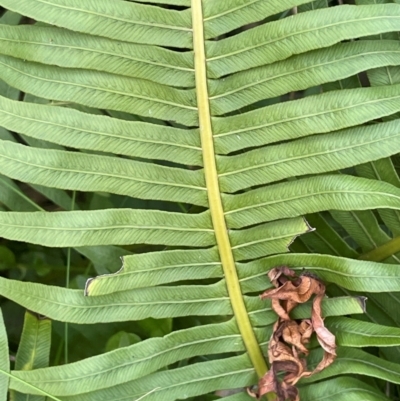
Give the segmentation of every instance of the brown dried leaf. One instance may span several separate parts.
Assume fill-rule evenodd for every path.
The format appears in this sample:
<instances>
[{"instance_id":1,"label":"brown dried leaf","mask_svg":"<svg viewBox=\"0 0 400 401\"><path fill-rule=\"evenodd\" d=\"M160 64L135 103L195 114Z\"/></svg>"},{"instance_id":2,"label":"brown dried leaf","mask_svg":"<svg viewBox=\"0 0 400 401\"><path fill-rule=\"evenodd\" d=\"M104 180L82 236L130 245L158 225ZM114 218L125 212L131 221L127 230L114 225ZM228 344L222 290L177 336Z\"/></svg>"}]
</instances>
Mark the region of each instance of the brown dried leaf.
<instances>
[{"instance_id":1,"label":"brown dried leaf","mask_svg":"<svg viewBox=\"0 0 400 401\"><path fill-rule=\"evenodd\" d=\"M302 334L303 344L305 344L309 343L311 336L313 332L313 327L311 319L302 319L300 325L300 331Z\"/></svg>"},{"instance_id":2,"label":"brown dried leaf","mask_svg":"<svg viewBox=\"0 0 400 401\"><path fill-rule=\"evenodd\" d=\"M325 293L325 287L319 280L309 275L304 274L296 279L295 273L286 267L272 269L268 276L273 277L273 283L277 288L268 290L261 294L261 299L271 298L273 308L280 318L286 320L290 320L289 314L298 304L306 302L311 298L313 294L317 295ZM295 278L292 282L288 277Z\"/></svg>"},{"instance_id":3,"label":"brown dried leaf","mask_svg":"<svg viewBox=\"0 0 400 401\"><path fill-rule=\"evenodd\" d=\"M258 387L258 392L256 393L248 390L249 395L259 399L264 395L268 393L272 392L276 393L279 400L283 400L299 401L298 391L296 387L287 383L284 380L282 383L278 381L277 374L280 371L285 371L290 370L295 367L289 362L284 363L282 362L276 362L271 368L264 377L260 379Z\"/></svg>"},{"instance_id":4,"label":"brown dried leaf","mask_svg":"<svg viewBox=\"0 0 400 401\"><path fill-rule=\"evenodd\" d=\"M320 295L315 298L313 302L312 317L312 324L313 328L317 335L317 339L322 347L326 352L331 354L336 355L336 350L335 337L324 325L323 319L321 313L321 306L323 295Z\"/></svg>"},{"instance_id":5,"label":"brown dried leaf","mask_svg":"<svg viewBox=\"0 0 400 401\"><path fill-rule=\"evenodd\" d=\"M303 336L300 329L300 325L296 321L291 320L283 322L279 328L282 332L282 336L284 341L289 344L294 345L298 350L304 354L308 355L309 351L304 345L304 341Z\"/></svg>"},{"instance_id":6,"label":"brown dried leaf","mask_svg":"<svg viewBox=\"0 0 400 401\"><path fill-rule=\"evenodd\" d=\"M321 304L325 294L325 285L314 275L310 273L304 273L297 277L294 271L285 266L271 269L268 275L275 288L266 291L261 295L261 299L270 298L273 310L278 314L278 320L274 326L272 335L269 344L268 355L271 366L270 370L259 381L257 393L248 391L254 397L258 398L269 392L275 392L279 401L299 401L298 389L294 386L302 377L307 377L324 369L334 361L336 354L335 336L324 326L321 310ZM305 345L309 342L314 331L320 344L325 351L323 359L313 371L307 371L306 359L302 355L307 356L309 352ZM311 318L299 321L292 320L289 314L297 305L308 301L314 295ZM278 381L277 372L285 372L283 382Z\"/></svg>"},{"instance_id":7,"label":"brown dried leaf","mask_svg":"<svg viewBox=\"0 0 400 401\"><path fill-rule=\"evenodd\" d=\"M278 287L285 283L288 280L287 277L295 277L296 275L294 271L290 269L286 266L282 266L269 270L271 271L267 274L272 284L276 287Z\"/></svg>"}]
</instances>

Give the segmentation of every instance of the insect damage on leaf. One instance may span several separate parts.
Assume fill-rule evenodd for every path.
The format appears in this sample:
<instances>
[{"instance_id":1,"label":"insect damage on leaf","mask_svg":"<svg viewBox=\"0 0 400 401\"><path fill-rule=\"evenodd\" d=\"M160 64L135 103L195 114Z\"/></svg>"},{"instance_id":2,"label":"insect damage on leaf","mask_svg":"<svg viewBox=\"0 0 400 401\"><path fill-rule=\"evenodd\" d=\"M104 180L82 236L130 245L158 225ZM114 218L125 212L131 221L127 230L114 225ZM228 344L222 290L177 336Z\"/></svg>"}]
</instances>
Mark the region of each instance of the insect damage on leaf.
<instances>
[{"instance_id":1,"label":"insect damage on leaf","mask_svg":"<svg viewBox=\"0 0 400 401\"><path fill-rule=\"evenodd\" d=\"M295 272L284 265L271 270L268 275L275 288L266 291L261 295L261 299L271 298L272 307L279 317L273 328L273 332L269 344L268 355L271 369L259 380L257 393L249 390L249 394L258 399L269 392L277 393L277 401L284 401L288 399L292 401L299 401L298 390L295 386L300 378L309 376L320 371L330 365L336 357L336 351L335 336L325 327L321 313L321 305L325 292L325 285L314 275L304 271L300 276L296 276ZM319 343L324 350L324 357L313 371L308 371L305 357L309 352L305 345L310 341L310 337L315 332ZM291 319L289 314L297 305L308 301L315 294L312 306L311 319L295 320ZM279 381L278 376L280 372L284 373L283 381Z\"/></svg>"}]
</instances>

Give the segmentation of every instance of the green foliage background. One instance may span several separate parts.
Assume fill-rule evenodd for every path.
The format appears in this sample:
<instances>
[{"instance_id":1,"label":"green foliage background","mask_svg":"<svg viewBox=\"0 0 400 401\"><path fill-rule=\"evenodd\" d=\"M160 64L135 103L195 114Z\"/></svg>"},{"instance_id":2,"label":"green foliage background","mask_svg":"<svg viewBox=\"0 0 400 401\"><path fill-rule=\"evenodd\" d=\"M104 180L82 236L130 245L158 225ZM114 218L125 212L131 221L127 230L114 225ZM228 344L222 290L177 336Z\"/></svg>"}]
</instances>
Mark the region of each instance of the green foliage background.
<instances>
[{"instance_id":1,"label":"green foliage background","mask_svg":"<svg viewBox=\"0 0 400 401\"><path fill-rule=\"evenodd\" d=\"M213 400L227 394L226 401L250 400L243 388L254 385L267 368L264 355L275 317L268 302L259 300L258 294L270 286L265 272L278 265L313 271L327 283L329 297L323 302L327 327L337 335L338 360L324 371L300 383L302 400L398 400L400 379L400 157L400 5L398 0L315 1L295 0L0 0L0 287L2 319L0 323L0 401L72 400L76 401L159 400ZM310 366L317 364L322 352L315 342L311 344ZM309 317L309 304L296 309L295 318Z\"/></svg>"}]
</instances>

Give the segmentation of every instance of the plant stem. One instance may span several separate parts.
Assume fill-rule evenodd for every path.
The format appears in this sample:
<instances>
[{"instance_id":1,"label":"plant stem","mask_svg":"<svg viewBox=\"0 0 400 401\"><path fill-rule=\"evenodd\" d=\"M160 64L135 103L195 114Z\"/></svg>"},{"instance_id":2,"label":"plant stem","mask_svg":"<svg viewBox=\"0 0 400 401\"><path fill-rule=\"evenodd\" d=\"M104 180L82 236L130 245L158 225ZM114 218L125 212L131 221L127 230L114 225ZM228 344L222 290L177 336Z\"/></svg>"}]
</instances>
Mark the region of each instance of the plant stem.
<instances>
[{"instance_id":1,"label":"plant stem","mask_svg":"<svg viewBox=\"0 0 400 401\"><path fill-rule=\"evenodd\" d=\"M192 11L195 64L195 71L200 132L203 154L205 179L208 192L210 211L227 287L233 311L248 354L259 377L263 376L268 369L263 355L253 330L246 308L241 290L225 219L220 190L216 164L211 119L207 82L205 43L203 20L202 0L192 0Z\"/></svg>"},{"instance_id":2,"label":"plant stem","mask_svg":"<svg viewBox=\"0 0 400 401\"><path fill-rule=\"evenodd\" d=\"M360 255L358 259L362 260L366 260L378 262L382 261L399 252L400 252L400 236L394 238L386 243L364 254Z\"/></svg>"},{"instance_id":3,"label":"plant stem","mask_svg":"<svg viewBox=\"0 0 400 401\"><path fill-rule=\"evenodd\" d=\"M60 399L54 396L29 383L22 380L15 376L10 373L0 369L0 373L1 373L21 383L24 383L26 386L36 390L36 391L49 398L56 401L61 401Z\"/></svg>"},{"instance_id":4,"label":"plant stem","mask_svg":"<svg viewBox=\"0 0 400 401\"><path fill-rule=\"evenodd\" d=\"M69 332L68 323L65 323L64 328L64 336L65 340L64 353L64 363L66 364L68 363L69 345ZM69 288L70 282L71 260L71 248L68 248L67 253L67 259L66 280L66 288ZM72 195L71 206L71 211L73 211L75 206L76 195L76 191L73 191Z\"/></svg>"},{"instance_id":5,"label":"plant stem","mask_svg":"<svg viewBox=\"0 0 400 401\"><path fill-rule=\"evenodd\" d=\"M0 181L2 184L2 185L7 187L11 190L16 193L22 198L29 203L38 210L40 211L44 211L44 209L42 208L33 201L28 197L20 190L18 190L2 179L0 179Z\"/></svg>"}]
</instances>

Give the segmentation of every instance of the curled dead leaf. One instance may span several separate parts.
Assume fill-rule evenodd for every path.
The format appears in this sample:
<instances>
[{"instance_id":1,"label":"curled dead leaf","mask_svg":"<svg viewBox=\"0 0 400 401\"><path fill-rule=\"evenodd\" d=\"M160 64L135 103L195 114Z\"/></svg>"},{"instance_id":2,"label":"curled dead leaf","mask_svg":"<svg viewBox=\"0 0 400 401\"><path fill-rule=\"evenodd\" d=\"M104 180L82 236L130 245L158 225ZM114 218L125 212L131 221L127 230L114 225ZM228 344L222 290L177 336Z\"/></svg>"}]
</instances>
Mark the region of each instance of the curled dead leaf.
<instances>
[{"instance_id":1,"label":"curled dead leaf","mask_svg":"<svg viewBox=\"0 0 400 401\"><path fill-rule=\"evenodd\" d=\"M299 395L295 384L303 377L308 377L332 364L336 357L336 348L335 337L324 325L321 307L322 301L325 295L325 286L319 278L311 273L305 272L299 276L292 270L286 266L271 269L268 276L275 288L266 291L261 295L261 299L271 298L272 309L278 314L278 319L273 328L273 332L269 344L268 355L271 368L260 380L258 384L258 392L248 391L250 395L258 399L269 392L276 393L278 401L299 401ZM313 371L308 371L305 357L310 353L306 347L315 331L319 343L325 352L323 358ZM290 312L298 305L309 300L314 296L312 306L311 319L296 320L290 319ZM280 371L285 373L282 382L277 378Z\"/></svg>"},{"instance_id":2,"label":"curled dead leaf","mask_svg":"<svg viewBox=\"0 0 400 401\"><path fill-rule=\"evenodd\" d=\"M279 400L284 400L289 399L295 401L299 401L298 389L294 385L288 384L285 380L280 382L277 377L278 372L283 371L287 372L292 370L294 372L296 371L296 367L293 363L289 362L285 362L277 361L266 374L260 380L258 386L258 393L248 390L248 394L255 398L260 399L264 395L270 392L276 393Z\"/></svg>"}]
</instances>

